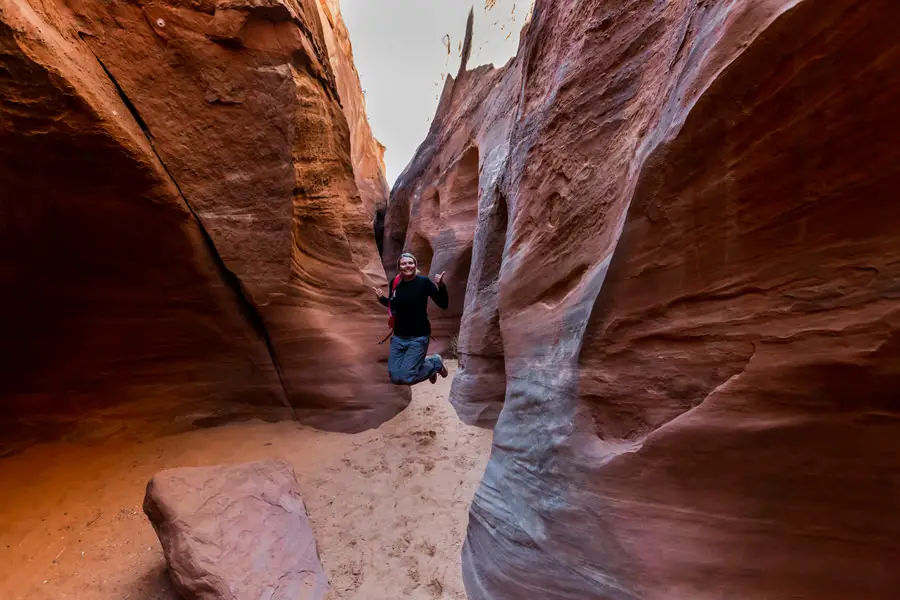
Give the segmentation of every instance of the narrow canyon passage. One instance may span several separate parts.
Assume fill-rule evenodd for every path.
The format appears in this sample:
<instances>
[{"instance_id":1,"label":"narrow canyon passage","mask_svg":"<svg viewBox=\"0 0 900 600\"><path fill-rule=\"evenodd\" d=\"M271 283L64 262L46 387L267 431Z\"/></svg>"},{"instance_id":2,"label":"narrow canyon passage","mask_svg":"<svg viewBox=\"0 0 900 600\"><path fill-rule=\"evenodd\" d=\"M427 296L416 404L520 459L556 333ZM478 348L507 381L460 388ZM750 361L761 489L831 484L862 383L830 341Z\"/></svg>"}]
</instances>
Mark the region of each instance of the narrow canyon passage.
<instances>
[{"instance_id":1,"label":"narrow canyon passage","mask_svg":"<svg viewBox=\"0 0 900 600\"><path fill-rule=\"evenodd\" d=\"M900 582L900 244L900 161L900 44L897 0L535 0L508 62L479 63L474 10L462 40L448 38L433 113L408 163L389 169L366 107L381 102L356 71L353 52L395 74L409 75L406 59L384 60L376 51L419 32L400 10L382 8L354 22L371 35L386 21L402 34L354 47L339 0L0 0L0 283L0 556L0 599L175 600L170 578L185 598L296 600L290 577L312 569L269 568L269 557L308 557L314 539L336 599L601 600L895 600ZM421 309L418 328L399 335L432 340L431 351L459 356L452 378L410 389L390 383L384 293L404 251L415 252L422 275L445 274L450 307ZM147 481L165 468L243 462L279 457L293 465L288 508L266 495L270 481L232 474L218 486L184 485L196 506L170 517L190 542L215 556L196 569L193 555L146 521L141 505ZM254 579L261 570L260 593L239 593L227 585L198 596L183 579ZM303 526L299 533L268 517L280 508ZM400 108L412 89L394 82L390 102ZM242 545L211 541L197 531L233 534ZM263 531L230 518L251 513ZM209 519L196 528L184 525L196 512Z\"/></svg>"},{"instance_id":2,"label":"narrow canyon passage","mask_svg":"<svg viewBox=\"0 0 900 600\"><path fill-rule=\"evenodd\" d=\"M6 600L178 600L169 582L160 545L141 508L146 483L154 473L169 467L206 465L280 457L292 462L312 524L321 558L332 585L334 600L464 599L459 558L466 527L468 507L489 455L491 432L461 425L447 401L451 378L415 388L411 407L380 428L359 434L324 433L286 422L276 424L246 423L174 435L141 444L123 445L113 442L94 445L43 444L0 460L0 482L18 482L0 493L0 562L0 596Z\"/></svg>"}]
</instances>

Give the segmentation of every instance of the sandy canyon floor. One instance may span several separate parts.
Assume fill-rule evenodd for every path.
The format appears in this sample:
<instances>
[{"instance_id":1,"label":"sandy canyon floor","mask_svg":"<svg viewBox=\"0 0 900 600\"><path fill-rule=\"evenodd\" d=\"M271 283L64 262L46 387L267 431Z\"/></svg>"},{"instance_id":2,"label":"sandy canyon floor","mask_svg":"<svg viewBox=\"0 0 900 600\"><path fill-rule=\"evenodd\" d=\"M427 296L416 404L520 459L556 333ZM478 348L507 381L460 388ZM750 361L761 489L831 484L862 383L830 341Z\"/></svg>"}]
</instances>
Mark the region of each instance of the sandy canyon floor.
<instances>
[{"instance_id":1,"label":"sandy canyon floor","mask_svg":"<svg viewBox=\"0 0 900 600\"><path fill-rule=\"evenodd\" d=\"M46 444L0 461L0 598L7 600L173 600L178 597L170 587L161 548L141 508L146 483L155 472L169 467L216 464L280 457L293 463L335 598L343 600L465 599L458 559L466 528L468 506L489 457L491 432L461 425L447 401L450 378L433 386L427 383L414 388L413 402L407 410L377 430L355 435L319 432L288 423L250 423L231 425L140 443L87 446Z\"/></svg>"}]
</instances>

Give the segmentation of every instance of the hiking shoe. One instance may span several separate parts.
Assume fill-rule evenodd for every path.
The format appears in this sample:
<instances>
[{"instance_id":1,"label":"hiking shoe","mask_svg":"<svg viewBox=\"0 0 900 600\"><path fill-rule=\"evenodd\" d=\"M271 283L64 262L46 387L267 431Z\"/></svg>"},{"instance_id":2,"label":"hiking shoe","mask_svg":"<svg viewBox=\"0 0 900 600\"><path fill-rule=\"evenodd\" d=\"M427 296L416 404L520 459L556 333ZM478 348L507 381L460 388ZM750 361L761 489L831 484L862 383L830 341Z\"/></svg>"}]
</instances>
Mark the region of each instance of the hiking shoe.
<instances>
[{"instance_id":1,"label":"hiking shoe","mask_svg":"<svg viewBox=\"0 0 900 600\"><path fill-rule=\"evenodd\" d=\"M437 373L433 373L429 378L430 383L432 384L436 384L437 380Z\"/></svg>"},{"instance_id":2,"label":"hiking shoe","mask_svg":"<svg viewBox=\"0 0 900 600\"><path fill-rule=\"evenodd\" d=\"M440 374L442 378L446 378L448 375L448 371L444 362L443 358L439 355L437 355L439 360L440 360L441 366L439 373Z\"/></svg>"}]
</instances>

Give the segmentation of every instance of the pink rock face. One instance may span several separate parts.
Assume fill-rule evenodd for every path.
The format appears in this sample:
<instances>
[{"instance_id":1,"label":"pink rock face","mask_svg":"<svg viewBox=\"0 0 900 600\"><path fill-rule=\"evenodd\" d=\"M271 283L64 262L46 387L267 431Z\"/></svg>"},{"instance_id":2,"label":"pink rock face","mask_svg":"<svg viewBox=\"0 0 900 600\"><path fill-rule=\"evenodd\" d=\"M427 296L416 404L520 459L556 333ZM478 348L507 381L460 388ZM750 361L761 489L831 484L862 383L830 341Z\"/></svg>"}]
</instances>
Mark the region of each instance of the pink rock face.
<instances>
[{"instance_id":1,"label":"pink rock face","mask_svg":"<svg viewBox=\"0 0 900 600\"><path fill-rule=\"evenodd\" d=\"M385 332L384 316L369 287L385 283L368 213L358 191L348 128L323 36L318 5L311 1L212 2L98 3L73 0L66 5L14 3L0 13L0 72L4 82L0 95L0 181L4 219L0 271L7 287L23 291L2 299L3 359L8 371L0 398L2 427L26 443L79 428L109 435L126 429L148 433L207 424L234 417L300 418L321 427L354 431L379 424L405 407L410 394L387 383L385 350L375 344ZM345 73L353 72L348 57L342 56Z\"/></svg>"},{"instance_id":2,"label":"pink rock face","mask_svg":"<svg viewBox=\"0 0 900 600\"><path fill-rule=\"evenodd\" d=\"M547 599L893 598L899 584L900 524L893 517L899 499L891 487L900 463L900 343L898 209L892 197L900 182L894 159L900 138L900 41L885 16L897 13L888 0L621 3L598 0L539 1L516 60L506 67L508 102L489 96L490 109L470 121L463 96L443 107L441 141L413 160L428 163L409 177L452 163L460 148L479 145L481 193L460 345L462 368L451 398L464 421L495 424L493 455L473 504L462 562L470 599ZM488 124L504 115L512 117L506 128Z\"/></svg>"},{"instance_id":3,"label":"pink rock face","mask_svg":"<svg viewBox=\"0 0 900 600\"><path fill-rule=\"evenodd\" d=\"M321 600L327 597L329 589L328 580L319 560L315 540L292 468L283 461L269 460L253 463L209 467L172 469L155 475L147 486L144 508L161 542L175 587L184 600L231 600L237 598L268 598L272 600Z\"/></svg>"}]
</instances>

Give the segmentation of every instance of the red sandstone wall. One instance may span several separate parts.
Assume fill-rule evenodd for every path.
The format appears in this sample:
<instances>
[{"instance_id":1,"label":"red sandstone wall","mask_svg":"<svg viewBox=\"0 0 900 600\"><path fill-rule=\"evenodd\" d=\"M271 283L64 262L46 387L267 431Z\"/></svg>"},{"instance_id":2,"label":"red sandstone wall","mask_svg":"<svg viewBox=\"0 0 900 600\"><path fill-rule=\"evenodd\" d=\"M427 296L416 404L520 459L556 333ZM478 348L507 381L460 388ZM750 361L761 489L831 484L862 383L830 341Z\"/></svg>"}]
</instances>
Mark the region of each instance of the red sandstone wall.
<instances>
[{"instance_id":1,"label":"red sandstone wall","mask_svg":"<svg viewBox=\"0 0 900 600\"><path fill-rule=\"evenodd\" d=\"M127 428L143 431L186 427L244 415L284 418L294 415L324 427L355 430L380 423L402 409L410 396L387 383L383 353L375 344L385 330L381 308L371 300L370 286L383 282L370 219L357 187L348 128L315 2L286 0L143 3L69 1L65 5L6 3L0 14L0 73L5 81L0 94L0 182L4 232L0 268L7 293L2 301L5 375L0 400L3 428L30 440L80 428L109 435Z\"/></svg>"},{"instance_id":2,"label":"red sandstone wall","mask_svg":"<svg viewBox=\"0 0 900 600\"><path fill-rule=\"evenodd\" d=\"M376 211L385 211L390 191L385 177L384 148L373 136L366 113L365 98L353 60L353 52L349 34L342 16L338 0L319 0L318 4L326 46L344 113L350 129L351 151L355 179L365 209L370 218L374 219Z\"/></svg>"},{"instance_id":3,"label":"red sandstone wall","mask_svg":"<svg viewBox=\"0 0 900 600\"><path fill-rule=\"evenodd\" d=\"M460 337L462 367L451 398L464 421L494 426L494 452L472 507L463 561L469 596L474 599L564 598L568 599L893 598L900 580L893 566L900 552L890 480L900 457L898 353L900 250L894 239L900 220L892 195L900 181L894 158L900 131L900 41L891 24L894 5L886 1L641 2L539 1L518 56L505 70L506 82L480 94L458 94L443 103L431 135L395 190L388 216L402 224L402 203L410 205L408 230L415 230L426 197L406 190L425 190L465 147L479 147L479 193L471 270Z\"/></svg>"}]
</instances>

